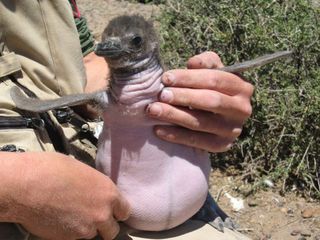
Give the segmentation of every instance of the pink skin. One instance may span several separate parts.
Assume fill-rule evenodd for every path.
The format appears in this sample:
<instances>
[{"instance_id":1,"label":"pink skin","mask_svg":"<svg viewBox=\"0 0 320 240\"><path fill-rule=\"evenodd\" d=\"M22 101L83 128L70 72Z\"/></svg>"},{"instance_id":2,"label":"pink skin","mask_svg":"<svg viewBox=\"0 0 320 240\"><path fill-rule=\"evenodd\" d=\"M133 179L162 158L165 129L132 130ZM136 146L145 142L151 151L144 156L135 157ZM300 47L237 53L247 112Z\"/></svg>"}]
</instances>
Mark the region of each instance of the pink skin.
<instances>
[{"instance_id":1,"label":"pink skin","mask_svg":"<svg viewBox=\"0 0 320 240\"><path fill-rule=\"evenodd\" d=\"M160 139L154 135L154 126L161 122L149 118L144 112L149 103L156 102L162 89L161 77L163 72L160 66L156 65L152 68L131 76L129 81L127 77L114 75L111 85L112 99L103 115L104 119L104 128L100 136L97 157L97 168L106 174L112 179L129 202L132 210L130 218L125 222L132 227L141 230L158 231L172 228L187 220L199 210L205 201L208 190L208 178L210 170L210 165L207 152L183 145L175 144Z\"/></svg>"}]
</instances>

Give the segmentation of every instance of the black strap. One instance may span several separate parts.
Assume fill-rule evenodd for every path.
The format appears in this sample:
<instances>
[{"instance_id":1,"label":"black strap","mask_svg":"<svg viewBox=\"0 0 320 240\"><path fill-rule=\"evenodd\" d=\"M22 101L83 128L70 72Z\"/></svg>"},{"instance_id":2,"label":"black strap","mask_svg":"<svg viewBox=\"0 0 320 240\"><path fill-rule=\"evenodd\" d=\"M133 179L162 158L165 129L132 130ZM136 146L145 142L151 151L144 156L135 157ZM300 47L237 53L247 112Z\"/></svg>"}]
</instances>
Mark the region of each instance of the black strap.
<instances>
[{"instance_id":1,"label":"black strap","mask_svg":"<svg viewBox=\"0 0 320 240\"><path fill-rule=\"evenodd\" d=\"M0 151L7 152L25 152L25 150L20 148L15 145L11 144L7 144L9 145L5 145L0 147Z\"/></svg>"},{"instance_id":2,"label":"black strap","mask_svg":"<svg viewBox=\"0 0 320 240\"><path fill-rule=\"evenodd\" d=\"M43 120L41 118L31 117L18 117L12 116L14 117L8 116L0 116L0 129L4 129L21 128L30 128L37 129L44 128L45 124Z\"/></svg>"}]
</instances>

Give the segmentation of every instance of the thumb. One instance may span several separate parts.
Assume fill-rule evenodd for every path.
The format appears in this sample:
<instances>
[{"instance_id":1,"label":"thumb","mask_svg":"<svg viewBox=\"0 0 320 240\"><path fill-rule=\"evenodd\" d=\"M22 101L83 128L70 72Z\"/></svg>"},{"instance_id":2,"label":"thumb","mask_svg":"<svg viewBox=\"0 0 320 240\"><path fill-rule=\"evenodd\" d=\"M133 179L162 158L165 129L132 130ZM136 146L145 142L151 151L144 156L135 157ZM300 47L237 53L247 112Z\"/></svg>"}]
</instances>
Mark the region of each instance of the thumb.
<instances>
[{"instance_id":1,"label":"thumb","mask_svg":"<svg viewBox=\"0 0 320 240\"><path fill-rule=\"evenodd\" d=\"M220 58L216 53L211 51L208 51L195 56L194 56L189 59L187 63L187 67L190 69L213 69L220 68L224 66Z\"/></svg>"}]
</instances>

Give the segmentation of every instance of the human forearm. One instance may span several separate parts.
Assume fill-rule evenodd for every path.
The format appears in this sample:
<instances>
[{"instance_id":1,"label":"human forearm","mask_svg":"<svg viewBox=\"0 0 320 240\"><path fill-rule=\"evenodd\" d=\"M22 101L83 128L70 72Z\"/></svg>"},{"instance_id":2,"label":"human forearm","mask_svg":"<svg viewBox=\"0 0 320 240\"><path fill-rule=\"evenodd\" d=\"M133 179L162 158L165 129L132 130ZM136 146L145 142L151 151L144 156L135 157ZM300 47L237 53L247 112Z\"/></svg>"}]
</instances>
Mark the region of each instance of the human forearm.
<instances>
[{"instance_id":1,"label":"human forearm","mask_svg":"<svg viewBox=\"0 0 320 240\"><path fill-rule=\"evenodd\" d=\"M122 197L110 179L92 168L68 156L62 154L51 152L5 153L0 152L0 163L3 164L0 173L1 180L0 187L0 211L1 215L0 222L14 222L19 223L27 230L40 237L48 239L72 239L93 238L98 230L105 240L112 239L117 233L119 229L117 221L125 220L129 214L129 207L127 202Z\"/></svg>"},{"instance_id":2,"label":"human forearm","mask_svg":"<svg viewBox=\"0 0 320 240\"><path fill-rule=\"evenodd\" d=\"M32 187L33 178L36 179L38 174L37 171L37 166L42 165L44 161L56 160L56 158L61 158L64 156L61 154L51 153L43 152L45 153L33 152L14 153L10 152L0 152L0 175L1 179L0 184L0 222L21 222L23 215L23 205L25 204L24 200L26 199L29 192L28 188Z\"/></svg>"},{"instance_id":3,"label":"human forearm","mask_svg":"<svg viewBox=\"0 0 320 240\"><path fill-rule=\"evenodd\" d=\"M22 204L23 195L25 194L26 173L25 171L28 167L27 165L31 164L32 160L30 159L36 159L36 155L31 153L18 153L4 152L0 152L0 166L1 164L0 173L1 180L0 183L0 222L18 222L20 221L18 212L17 211L18 206Z\"/></svg>"}]
</instances>

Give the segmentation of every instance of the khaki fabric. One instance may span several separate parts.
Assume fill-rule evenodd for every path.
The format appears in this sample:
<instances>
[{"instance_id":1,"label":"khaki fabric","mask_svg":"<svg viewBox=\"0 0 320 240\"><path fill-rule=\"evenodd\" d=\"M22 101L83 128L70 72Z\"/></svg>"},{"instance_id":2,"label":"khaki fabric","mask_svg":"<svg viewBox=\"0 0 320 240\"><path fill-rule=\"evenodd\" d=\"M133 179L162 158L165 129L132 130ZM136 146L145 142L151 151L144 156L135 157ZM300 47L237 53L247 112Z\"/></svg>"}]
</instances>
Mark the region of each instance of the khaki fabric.
<instances>
[{"instance_id":1,"label":"khaki fabric","mask_svg":"<svg viewBox=\"0 0 320 240\"><path fill-rule=\"evenodd\" d=\"M80 45L71 9L67 0L0 0L0 47L3 42L7 49L6 56L0 60L0 68L1 72L0 81L0 116L21 116L21 112L16 109L10 95L10 89L15 85L6 75L10 73L15 73L19 83L28 88L42 99L55 98L64 95L83 92L85 84L85 74ZM137 240L142 239L176 239L187 240L224 239L233 240L248 239L235 232L227 230L223 234L216 230L209 225L194 221L190 221L173 230L156 233L148 233L131 230L129 239ZM45 129L0 129L0 147L10 143L25 151L55 151ZM90 145L86 140L78 138L78 129L70 124L60 125L51 113L49 113L52 120L57 126L63 136L61 140L65 142L71 154L82 160L87 155L93 159L95 155L95 146ZM38 240L40 239L24 231L21 226L7 223L0 223L0 240ZM123 230L118 239L128 238Z\"/></svg>"},{"instance_id":2,"label":"khaki fabric","mask_svg":"<svg viewBox=\"0 0 320 240\"><path fill-rule=\"evenodd\" d=\"M82 92L85 84L85 74L78 34L74 22L71 8L67 0L57 0L53 1L47 0L29 0L25 1L15 0L1 0L0 5L0 28L3 34L3 40L9 51L14 52L17 56L22 66L23 71L25 72L29 79L24 79L24 81L32 91L37 92L38 97L45 98L54 97L58 95L63 95Z\"/></svg>"},{"instance_id":3,"label":"khaki fabric","mask_svg":"<svg viewBox=\"0 0 320 240\"><path fill-rule=\"evenodd\" d=\"M14 53L9 53L0 57L0 78L4 77L10 74L12 74L16 72L21 70L21 66L19 61Z\"/></svg>"}]
</instances>

